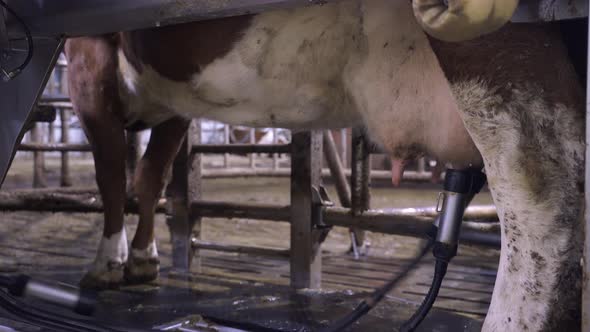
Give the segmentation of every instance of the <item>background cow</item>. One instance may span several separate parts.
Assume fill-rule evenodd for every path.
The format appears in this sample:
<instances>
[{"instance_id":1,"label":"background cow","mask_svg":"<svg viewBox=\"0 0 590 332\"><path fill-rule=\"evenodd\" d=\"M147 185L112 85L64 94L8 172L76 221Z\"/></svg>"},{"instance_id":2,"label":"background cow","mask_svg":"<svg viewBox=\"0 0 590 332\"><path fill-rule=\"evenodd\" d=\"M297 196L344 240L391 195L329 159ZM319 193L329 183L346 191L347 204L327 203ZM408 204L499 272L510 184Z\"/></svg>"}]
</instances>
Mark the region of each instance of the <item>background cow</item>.
<instances>
[{"instance_id":1,"label":"background cow","mask_svg":"<svg viewBox=\"0 0 590 332\"><path fill-rule=\"evenodd\" d=\"M410 4L401 0L346 1L314 7L193 23L171 27L121 33L114 36L89 37L69 40L66 46L69 64L71 96L94 150L97 180L106 207L104 233L94 265L82 282L99 287L121 283L124 277L132 281L144 281L157 277L157 252L153 234L154 204L164 184L164 178L187 128L189 117L205 117L233 124L268 127L305 128L337 128L364 124L373 139L394 157L404 160L426 153L456 168L482 165L482 160L465 127L481 153L502 226L502 253L493 299L484 326L484 331L547 331L568 325L579 326L582 189L583 151L583 95L558 31L550 25L509 25L498 32L470 42L451 44L429 40L415 20ZM154 127L150 142L136 173L135 186L139 200L140 221L129 252L123 222L123 205L125 193L125 128L136 125Z\"/></svg>"}]
</instances>

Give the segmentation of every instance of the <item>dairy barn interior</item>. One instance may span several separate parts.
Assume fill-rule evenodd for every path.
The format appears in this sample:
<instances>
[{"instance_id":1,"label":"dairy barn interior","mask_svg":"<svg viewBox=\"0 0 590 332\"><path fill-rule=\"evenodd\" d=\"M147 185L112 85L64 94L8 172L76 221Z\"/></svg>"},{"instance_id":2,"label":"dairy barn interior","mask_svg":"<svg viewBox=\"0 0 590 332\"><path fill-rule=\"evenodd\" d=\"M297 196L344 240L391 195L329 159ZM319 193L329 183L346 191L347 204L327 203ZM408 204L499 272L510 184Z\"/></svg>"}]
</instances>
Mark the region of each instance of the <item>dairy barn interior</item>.
<instances>
[{"instance_id":1,"label":"dairy barn interior","mask_svg":"<svg viewBox=\"0 0 590 332\"><path fill-rule=\"evenodd\" d=\"M155 279L90 287L81 282L97 260L97 248L104 248L103 229L105 206L97 186L93 150L69 94L67 57L62 53L66 38L101 34L306 7L327 6L337 1L270 0L182 1L48 1L0 0L3 10L0 19L0 67L4 81L0 83L0 166L3 178L0 195L0 331L485 331L556 330L554 325L535 325L534 309L506 307L509 318L501 325L490 323L492 296L508 231L501 223L492 193L479 169L453 170L430 153L406 160L396 159L370 138L370 130L362 126L333 129L295 130L237 125L204 118L193 119L165 178L166 184L155 204L154 235L160 272ZM506 24L528 25L550 24L558 26L582 86L586 86L588 2L581 0L565 2L522 0L505 13L498 9L487 14L497 20L495 30ZM125 131L126 198L124 204L124 226L130 245L138 226L140 207L133 177L150 140L151 129ZM590 293L585 284L587 243L580 261L574 325L559 325L557 330L588 331ZM472 39L486 33L461 20L461 16L502 1L450 1L430 4L462 12L455 18L446 11L441 15L459 21L457 34ZM531 259L516 264L534 264L540 275L553 273L532 253ZM425 23L422 28L436 40L442 32ZM420 1L415 1L413 19L419 19ZM374 0L344 1L364 6ZM508 324L520 314L520 325ZM513 280L527 287L527 280ZM588 218L579 218L579 223L587 224ZM563 321L548 314L549 320Z\"/></svg>"}]
</instances>

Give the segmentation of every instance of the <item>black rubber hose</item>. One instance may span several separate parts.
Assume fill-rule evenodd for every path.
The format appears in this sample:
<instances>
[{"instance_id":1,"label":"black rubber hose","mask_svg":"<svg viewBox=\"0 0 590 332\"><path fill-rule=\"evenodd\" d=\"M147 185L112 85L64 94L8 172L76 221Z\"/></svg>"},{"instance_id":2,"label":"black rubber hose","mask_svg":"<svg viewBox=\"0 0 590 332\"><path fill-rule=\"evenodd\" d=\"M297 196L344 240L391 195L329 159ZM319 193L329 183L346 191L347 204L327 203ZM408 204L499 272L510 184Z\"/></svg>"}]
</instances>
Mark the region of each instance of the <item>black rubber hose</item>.
<instances>
[{"instance_id":1,"label":"black rubber hose","mask_svg":"<svg viewBox=\"0 0 590 332\"><path fill-rule=\"evenodd\" d=\"M435 269L433 278L431 286L428 293L420 306L413 316L400 327L400 332L410 332L414 331L417 327L424 319L427 315L431 309L438 295L442 282L447 271L448 264L449 263L443 260L437 259L435 265Z\"/></svg>"},{"instance_id":2,"label":"black rubber hose","mask_svg":"<svg viewBox=\"0 0 590 332\"><path fill-rule=\"evenodd\" d=\"M320 330L322 332L333 332L342 331L350 326L362 317L380 302L386 294L392 290L403 278L405 278L410 271L416 268L422 259L430 250L434 244L433 240L429 239L426 244L409 264L404 267L404 269L382 287L374 291L374 293L362 302L349 314L338 320L334 323Z\"/></svg>"}]
</instances>

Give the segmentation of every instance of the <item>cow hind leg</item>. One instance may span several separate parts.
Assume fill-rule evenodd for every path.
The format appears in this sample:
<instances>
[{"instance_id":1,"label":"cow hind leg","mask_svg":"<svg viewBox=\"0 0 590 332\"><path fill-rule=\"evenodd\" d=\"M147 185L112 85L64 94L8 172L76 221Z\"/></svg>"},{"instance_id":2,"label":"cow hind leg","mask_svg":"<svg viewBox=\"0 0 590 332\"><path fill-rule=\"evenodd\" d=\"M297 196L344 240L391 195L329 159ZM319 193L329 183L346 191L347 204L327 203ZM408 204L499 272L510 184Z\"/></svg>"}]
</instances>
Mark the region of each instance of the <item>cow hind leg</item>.
<instances>
[{"instance_id":1,"label":"cow hind leg","mask_svg":"<svg viewBox=\"0 0 590 332\"><path fill-rule=\"evenodd\" d=\"M67 40L66 49L70 75L68 75L70 94L77 114L91 145L94 157L97 182L104 206L104 229L96 257L89 271L80 282L82 287L97 288L109 288L117 286L122 282L124 266L128 254L126 234L123 224L126 193L125 159L126 147L124 128L120 115L120 101L118 97L114 45L105 37L85 37Z\"/></svg>"},{"instance_id":2,"label":"cow hind leg","mask_svg":"<svg viewBox=\"0 0 590 332\"><path fill-rule=\"evenodd\" d=\"M581 256L583 241L582 227L584 158L583 114L574 101L570 104L541 101L537 89L522 87L515 91L509 102L489 93L487 88L481 83L469 82L455 87L457 98L462 105L464 122L483 156L490 187L501 223L502 242L500 263L491 304L482 331L579 331L581 268L579 264Z\"/></svg>"},{"instance_id":3,"label":"cow hind leg","mask_svg":"<svg viewBox=\"0 0 590 332\"><path fill-rule=\"evenodd\" d=\"M137 230L131 245L130 256L125 271L125 280L130 283L139 283L151 281L158 277L159 263L156 243L154 235L154 218L155 208L165 183L165 178L184 138L189 123L186 119L173 118L153 128L146 151L138 165L135 174L134 185L139 207L139 222Z\"/></svg>"}]
</instances>

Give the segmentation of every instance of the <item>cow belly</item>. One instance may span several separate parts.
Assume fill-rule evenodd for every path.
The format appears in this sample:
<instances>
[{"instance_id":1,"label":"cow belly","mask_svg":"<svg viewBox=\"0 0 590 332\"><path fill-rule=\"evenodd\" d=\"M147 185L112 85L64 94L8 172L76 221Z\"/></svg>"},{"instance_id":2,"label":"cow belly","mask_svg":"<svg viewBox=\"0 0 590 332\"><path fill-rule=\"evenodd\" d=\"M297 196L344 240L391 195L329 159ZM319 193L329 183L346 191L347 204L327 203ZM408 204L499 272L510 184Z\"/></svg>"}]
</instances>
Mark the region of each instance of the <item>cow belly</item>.
<instances>
[{"instance_id":1,"label":"cow belly","mask_svg":"<svg viewBox=\"0 0 590 332\"><path fill-rule=\"evenodd\" d=\"M279 11L258 15L227 54L205 65L187 81L174 81L159 74L156 68L143 63L141 71L137 71L130 63L123 52L119 50L119 69L123 90L130 100L143 100L135 104L155 104L189 118L203 117L229 123L259 127L310 128L345 127L357 124L360 119L346 90L342 77L351 55L358 53L361 15L355 0L313 9L306 8L293 11Z\"/></svg>"}]
</instances>

